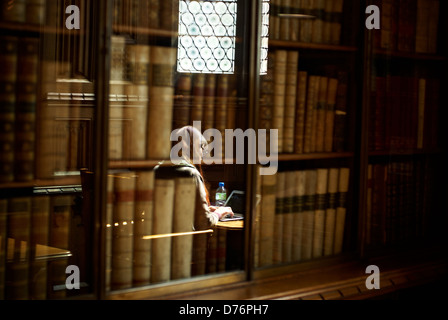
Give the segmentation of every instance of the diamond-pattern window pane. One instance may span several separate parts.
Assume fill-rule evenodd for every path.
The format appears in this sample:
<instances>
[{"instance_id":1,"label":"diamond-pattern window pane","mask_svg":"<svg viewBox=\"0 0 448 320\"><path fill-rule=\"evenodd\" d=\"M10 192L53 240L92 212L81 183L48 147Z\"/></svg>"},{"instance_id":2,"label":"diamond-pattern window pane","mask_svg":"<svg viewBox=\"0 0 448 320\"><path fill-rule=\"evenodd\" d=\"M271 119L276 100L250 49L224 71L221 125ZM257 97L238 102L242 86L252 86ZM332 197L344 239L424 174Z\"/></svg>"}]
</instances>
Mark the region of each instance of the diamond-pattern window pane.
<instances>
[{"instance_id":1,"label":"diamond-pattern window pane","mask_svg":"<svg viewBox=\"0 0 448 320\"><path fill-rule=\"evenodd\" d=\"M270 5L269 0L263 0L262 5L262 17L261 40L261 57L260 74L263 75L267 74L268 62L268 51L269 29L269 21Z\"/></svg>"},{"instance_id":2,"label":"diamond-pattern window pane","mask_svg":"<svg viewBox=\"0 0 448 320\"><path fill-rule=\"evenodd\" d=\"M177 71L189 73L208 73L229 74L234 72L236 26L237 12L236 0L204 1L196 1L184 0L179 2L179 19L178 58Z\"/></svg>"}]
</instances>

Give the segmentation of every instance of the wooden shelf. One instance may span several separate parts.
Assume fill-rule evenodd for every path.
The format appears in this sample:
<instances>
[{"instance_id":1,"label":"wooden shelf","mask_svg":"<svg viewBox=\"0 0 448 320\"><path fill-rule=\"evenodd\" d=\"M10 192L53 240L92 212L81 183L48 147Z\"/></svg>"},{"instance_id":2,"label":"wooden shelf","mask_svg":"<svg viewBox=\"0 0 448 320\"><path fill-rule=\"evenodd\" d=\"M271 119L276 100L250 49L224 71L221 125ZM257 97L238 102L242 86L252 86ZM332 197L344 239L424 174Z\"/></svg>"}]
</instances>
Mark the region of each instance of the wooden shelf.
<instances>
[{"instance_id":1,"label":"wooden shelf","mask_svg":"<svg viewBox=\"0 0 448 320\"><path fill-rule=\"evenodd\" d=\"M171 160L167 159L168 160L113 160L109 162L109 169L137 169L152 168L158 165L167 166L171 166ZM354 156L354 152L337 152L335 153L320 153L298 154L282 154L278 155L278 161L290 161L311 160L332 159L345 158L349 158ZM223 159L221 164L211 164L216 165L235 164L237 160L233 159L227 160ZM204 166L208 164L203 163ZM268 160L272 161L272 158ZM165 161L162 163L160 162Z\"/></svg>"},{"instance_id":2,"label":"wooden shelf","mask_svg":"<svg viewBox=\"0 0 448 320\"><path fill-rule=\"evenodd\" d=\"M0 189L13 189L28 188L41 187L62 186L81 185L81 176L71 176L69 177L64 177L52 179L38 179L26 182L12 182L4 183L0 184Z\"/></svg>"},{"instance_id":3,"label":"wooden shelf","mask_svg":"<svg viewBox=\"0 0 448 320\"><path fill-rule=\"evenodd\" d=\"M159 29L155 29L139 27L133 27L121 25L114 25L113 28L113 32L117 34L129 33L134 34L134 33L144 35L148 35L156 37L174 38L178 38L178 33L174 31L168 30Z\"/></svg>"},{"instance_id":4,"label":"wooden shelf","mask_svg":"<svg viewBox=\"0 0 448 320\"><path fill-rule=\"evenodd\" d=\"M337 152L333 153L320 153L298 154L281 154L278 156L278 160L281 161L290 161L311 160L330 159L345 158L349 158L354 156L354 152Z\"/></svg>"},{"instance_id":5,"label":"wooden shelf","mask_svg":"<svg viewBox=\"0 0 448 320\"><path fill-rule=\"evenodd\" d=\"M109 168L112 169L135 169L152 168L158 165L163 161L165 161L160 165L171 165L171 164L170 160L113 160L109 162Z\"/></svg>"},{"instance_id":6,"label":"wooden shelf","mask_svg":"<svg viewBox=\"0 0 448 320\"><path fill-rule=\"evenodd\" d=\"M288 41L278 40L269 40L269 46L272 47L293 49L297 48L301 49L318 50L326 51L349 52L357 52L359 48L352 46L333 45L329 44L308 43Z\"/></svg>"},{"instance_id":7,"label":"wooden shelf","mask_svg":"<svg viewBox=\"0 0 448 320\"><path fill-rule=\"evenodd\" d=\"M410 59L414 60L437 61L447 61L448 59L447 57L438 55L436 54L429 54L410 52L406 52L392 51L381 49L374 49L373 54L384 58L395 58Z\"/></svg>"},{"instance_id":8,"label":"wooden shelf","mask_svg":"<svg viewBox=\"0 0 448 320\"><path fill-rule=\"evenodd\" d=\"M399 156L406 155L410 156L417 155L423 155L427 154L430 155L437 154L443 152L439 149L403 149L401 150L398 149L394 150L381 150L369 151L369 156L373 157L380 156Z\"/></svg>"},{"instance_id":9,"label":"wooden shelf","mask_svg":"<svg viewBox=\"0 0 448 320\"><path fill-rule=\"evenodd\" d=\"M0 29L5 30L7 30L17 32L25 32L38 33L42 31L42 25L26 23L13 22L9 22L1 21L0 24Z\"/></svg>"}]
</instances>

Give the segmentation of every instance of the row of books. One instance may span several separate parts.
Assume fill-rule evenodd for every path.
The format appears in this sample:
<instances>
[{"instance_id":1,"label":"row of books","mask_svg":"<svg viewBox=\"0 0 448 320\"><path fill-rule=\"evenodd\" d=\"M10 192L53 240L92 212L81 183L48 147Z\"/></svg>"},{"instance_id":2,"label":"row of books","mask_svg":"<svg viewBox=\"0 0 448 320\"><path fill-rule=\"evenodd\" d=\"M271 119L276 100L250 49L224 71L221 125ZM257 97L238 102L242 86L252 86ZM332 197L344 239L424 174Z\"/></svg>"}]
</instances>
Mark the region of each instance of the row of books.
<instances>
[{"instance_id":1,"label":"row of books","mask_svg":"<svg viewBox=\"0 0 448 320\"><path fill-rule=\"evenodd\" d=\"M109 195L108 208L107 236L108 250L108 278L109 285L112 290L153 283L157 283L211 273L225 271L226 265L226 230L203 228L205 215L201 210L196 210L196 186L193 178L156 179L153 171L136 171L134 172L118 172L109 174L108 181L108 191Z\"/></svg>"},{"instance_id":2,"label":"row of books","mask_svg":"<svg viewBox=\"0 0 448 320\"><path fill-rule=\"evenodd\" d=\"M260 107L260 128L269 129L278 129L278 153L294 153L298 154L320 152L338 152L345 151L345 138L347 111L347 73L342 71L328 76L324 75L314 75L306 71L300 71L298 67L299 59L299 52L283 50L270 51L267 75L262 77Z\"/></svg>"},{"instance_id":3,"label":"row of books","mask_svg":"<svg viewBox=\"0 0 448 320\"><path fill-rule=\"evenodd\" d=\"M377 0L372 2L379 7L381 14L381 29L375 31L374 44L376 48L394 51L422 53L433 54L437 53L439 14L440 0Z\"/></svg>"},{"instance_id":4,"label":"row of books","mask_svg":"<svg viewBox=\"0 0 448 320\"><path fill-rule=\"evenodd\" d=\"M374 89L371 93L370 126L370 141L369 145L371 150L394 150L435 149L438 145L438 117L437 119L440 93L440 80L436 79L398 76L389 74L385 76L377 76L374 80Z\"/></svg>"},{"instance_id":5,"label":"row of books","mask_svg":"<svg viewBox=\"0 0 448 320\"><path fill-rule=\"evenodd\" d=\"M369 164L368 169L367 209L366 234L367 244L373 246L389 244L397 244L406 241L421 238L426 235L428 228L428 220L431 213L430 209L435 187L433 182L434 172L424 160L411 160L409 161L395 161L385 164L379 163Z\"/></svg>"},{"instance_id":6,"label":"row of books","mask_svg":"<svg viewBox=\"0 0 448 320\"><path fill-rule=\"evenodd\" d=\"M91 138L94 103L93 83L84 80L70 79L71 63L39 60L40 43L38 39L26 37L22 38L1 36L0 56L1 76L0 101L3 107L0 113L0 126L2 130L0 134L0 182L24 182L36 179L44 179L53 178L60 173L78 170L89 165L88 149L91 144Z\"/></svg>"},{"instance_id":7,"label":"row of books","mask_svg":"<svg viewBox=\"0 0 448 320\"><path fill-rule=\"evenodd\" d=\"M46 14L45 15L46 5L51 6L48 4L56 5L56 1L36 0L17 0L13 1L7 0L1 0L1 4L2 10L1 19L2 21L17 22L35 24L40 24L44 23Z\"/></svg>"},{"instance_id":8,"label":"row of books","mask_svg":"<svg viewBox=\"0 0 448 320\"><path fill-rule=\"evenodd\" d=\"M33 178L34 170L35 126L36 118L38 57L39 47L38 40L31 38L6 37L2 36L0 40L0 81L0 102L2 106L0 113L0 182L14 181L26 181Z\"/></svg>"},{"instance_id":9,"label":"row of books","mask_svg":"<svg viewBox=\"0 0 448 320\"><path fill-rule=\"evenodd\" d=\"M125 31L135 31L135 28L143 29L147 28L152 29L160 29L170 31L178 31L179 4L179 0L168 1L156 0L114 0L113 15L114 24L118 32L125 32L119 28L124 27L130 28Z\"/></svg>"},{"instance_id":10,"label":"row of books","mask_svg":"<svg viewBox=\"0 0 448 320\"><path fill-rule=\"evenodd\" d=\"M257 210L256 225L256 266L261 267L272 265L301 261L339 254L342 253L346 215L346 198L349 187L350 168L321 168L313 169L281 172L271 176L262 176L259 185L259 191L261 195L261 202Z\"/></svg>"},{"instance_id":11,"label":"row of books","mask_svg":"<svg viewBox=\"0 0 448 320\"><path fill-rule=\"evenodd\" d=\"M112 51L110 118L110 151L109 155L111 159L139 160L146 159L169 159L171 147L170 136L172 130L188 125L193 125L193 121L200 121L202 131L212 128L219 130L224 138L224 129L234 129L238 118L242 118L242 114L236 114L240 110L237 105L235 79L232 75L198 74L176 74L174 68L176 61L176 48L133 44L127 44L125 36L113 36Z\"/></svg>"},{"instance_id":12,"label":"row of books","mask_svg":"<svg viewBox=\"0 0 448 320\"><path fill-rule=\"evenodd\" d=\"M341 34L344 4L344 0L335 0L331 1L319 0L271 0L270 5L270 29L269 38L275 40L297 41L308 43L315 43L339 45L341 41ZM314 19L301 18L290 16L296 14L311 15Z\"/></svg>"},{"instance_id":13,"label":"row of books","mask_svg":"<svg viewBox=\"0 0 448 320\"><path fill-rule=\"evenodd\" d=\"M70 250L82 239L75 239L80 235L72 228L76 223L74 219L75 195L58 195L52 196L16 197L0 200L0 299L18 300L26 300L31 299L35 300L64 298L67 293L65 286L66 276L65 270L70 263L69 256L73 254Z\"/></svg>"}]
</instances>

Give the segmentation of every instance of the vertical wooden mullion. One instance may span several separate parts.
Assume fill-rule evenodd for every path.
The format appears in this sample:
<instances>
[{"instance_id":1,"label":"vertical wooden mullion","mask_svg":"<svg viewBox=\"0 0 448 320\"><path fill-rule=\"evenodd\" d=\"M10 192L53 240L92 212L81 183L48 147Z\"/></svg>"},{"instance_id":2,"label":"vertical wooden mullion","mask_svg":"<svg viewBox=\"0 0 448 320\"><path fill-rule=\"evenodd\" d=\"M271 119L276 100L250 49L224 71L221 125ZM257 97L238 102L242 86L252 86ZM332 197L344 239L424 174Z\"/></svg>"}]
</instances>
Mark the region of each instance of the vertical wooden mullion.
<instances>
[{"instance_id":1,"label":"vertical wooden mullion","mask_svg":"<svg viewBox=\"0 0 448 320\"><path fill-rule=\"evenodd\" d=\"M110 48L112 29L112 12L113 0L102 0L97 3L94 14L96 18L97 23L92 25L94 29L92 33L96 35L98 47L95 64L95 78L96 111L94 118L94 144L95 156L93 160L94 184L94 197L93 212L95 216L94 248L94 262L95 286L98 299L103 299L107 296L106 287L106 219L107 197L108 150L108 137L109 111L108 113L109 93L110 63Z\"/></svg>"}]
</instances>

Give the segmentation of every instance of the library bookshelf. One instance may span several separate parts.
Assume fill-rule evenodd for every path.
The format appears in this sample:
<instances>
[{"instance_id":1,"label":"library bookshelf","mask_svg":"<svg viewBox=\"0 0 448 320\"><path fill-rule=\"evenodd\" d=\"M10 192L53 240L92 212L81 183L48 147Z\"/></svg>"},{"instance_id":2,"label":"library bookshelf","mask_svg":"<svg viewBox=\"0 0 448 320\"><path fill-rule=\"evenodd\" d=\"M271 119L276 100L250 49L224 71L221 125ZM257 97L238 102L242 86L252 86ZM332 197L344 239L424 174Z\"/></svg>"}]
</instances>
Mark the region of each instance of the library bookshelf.
<instances>
[{"instance_id":1,"label":"library bookshelf","mask_svg":"<svg viewBox=\"0 0 448 320\"><path fill-rule=\"evenodd\" d=\"M65 28L67 2L22 0L9 7L2 1L0 64L1 133L0 180L0 299L359 299L379 297L399 290L447 279L446 240L443 235L447 209L445 119L448 50L442 36L448 29L442 15L448 8L442 0L327 1L283 0L261 1L141 1L125 0L77 1L81 18L79 31ZM278 133L276 174L260 176L260 169L274 158L257 156L257 163L237 163L235 156L218 164L200 165L212 203L218 183L224 181L229 191L238 190L245 193L243 228L198 227L197 187L189 177L164 175L170 169L171 131L200 120L203 132L214 127L224 136L225 129L267 130L268 153L274 150L272 129ZM381 290L373 293L365 288L366 265L377 264L382 270ZM364 25L366 5L378 5L382 21L381 30L367 30ZM177 56L195 59L195 68L221 68L221 72L177 72ZM67 265L79 266L81 289L73 291L64 287ZM269 2L269 35L267 53L260 49L267 20L263 10ZM260 74L260 59L268 58L266 74ZM234 72L226 72L229 58L234 64ZM296 14L312 15L312 19L304 19ZM192 38L185 37L185 30L193 32ZM204 55L211 64L201 64ZM246 142L244 152L251 152ZM50 251L64 254L41 254Z\"/></svg>"}]
</instances>

